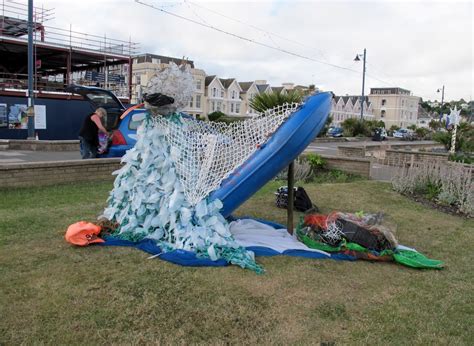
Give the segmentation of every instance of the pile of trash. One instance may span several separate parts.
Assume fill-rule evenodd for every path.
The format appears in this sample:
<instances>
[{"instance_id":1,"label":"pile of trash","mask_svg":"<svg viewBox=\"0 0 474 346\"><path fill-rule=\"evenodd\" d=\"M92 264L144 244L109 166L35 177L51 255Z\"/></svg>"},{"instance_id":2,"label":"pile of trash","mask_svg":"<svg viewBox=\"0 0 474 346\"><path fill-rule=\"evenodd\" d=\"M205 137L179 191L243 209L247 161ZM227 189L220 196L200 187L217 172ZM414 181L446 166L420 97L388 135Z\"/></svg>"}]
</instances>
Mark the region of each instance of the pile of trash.
<instances>
[{"instance_id":1,"label":"pile of trash","mask_svg":"<svg viewBox=\"0 0 474 346\"><path fill-rule=\"evenodd\" d=\"M209 258L214 261L218 259L224 259L230 263L262 273L263 268L256 264L253 252L247 250L236 243L229 230L229 224L219 212L223 204L217 199L210 201L204 199L194 206L187 201L180 181L173 163L173 147L166 141L164 129L156 126L149 113L138 131L138 139L135 147L129 150L122 159L123 167L114 173L117 176L108 200L108 205L103 214L103 218L119 226L112 232L112 236L124 240L138 242L146 238L154 240L165 253L178 249L195 252L199 258ZM168 121L180 121L180 114L167 117Z\"/></svg>"},{"instance_id":2,"label":"pile of trash","mask_svg":"<svg viewBox=\"0 0 474 346\"><path fill-rule=\"evenodd\" d=\"M310 248L322 250L331 253L342 253L360 259L379 261L394 261L413 268L429 268L440 269L444 266L442 261L429 259L414 249L399 245L392 228L387 225L382 214L346 213L336 211L327 215L317 214L308 214L301 219L296 231L298 239Z\"/></svg>"}]
</instances>

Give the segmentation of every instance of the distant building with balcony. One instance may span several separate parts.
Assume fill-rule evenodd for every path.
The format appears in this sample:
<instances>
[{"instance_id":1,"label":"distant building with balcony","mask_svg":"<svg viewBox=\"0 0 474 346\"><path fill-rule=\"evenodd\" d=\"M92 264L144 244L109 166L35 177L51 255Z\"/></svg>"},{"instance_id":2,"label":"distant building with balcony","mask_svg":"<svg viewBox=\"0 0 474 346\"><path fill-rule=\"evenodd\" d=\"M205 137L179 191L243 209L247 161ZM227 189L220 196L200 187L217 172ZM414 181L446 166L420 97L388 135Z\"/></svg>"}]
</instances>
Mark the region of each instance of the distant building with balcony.
<instances>
[{"instance_id":1,"label":"distant building with balcony","mask_svg":"<svg viewBox=\"0 0 474 346\"><path fill-rule=\"evenodd\" d=\"M253 82L240 82L239 84L242 90L240 94L240 97L242 101L241 114L239 115L250 117L254 116L258 114L250 105L251 100L259 93L256 83L252 81Z\"/></svg>"},{"instance_id":2,"label":"distant building with balcony","mask_svg":"<svg viewBox=\"0 0 474 346\"><path fill-rule=\"evenodd\" d=\"M332 125L336 126L340 126L341 123L347 119L352 118L360 118L361 112L360 96L334 96L331 102L331 108L330 115L332 118ZM373 120L374 118L373 107L367 96L365 96L363 104L363 109L364 119L369 120Z\"/></svg>"},{"instance_id":3,"label":"distant building with balcony","mask_svg":"<svg viewBox=\"0 0 474 346\"><path fill-rule=\"evenodd\" d=\"M195 91L189 105L183 110L187 113L196 117L203 117L205 112L204 110L205 104L204 96L205 92L205 81L206 75L204 71L200 69L196 69L193 61L189 60L147 53L133 57L133 64L132 89L132 103L137 103L141 101L143 97L143 92L151 78L159 71L163 68L167 67L171 62L179 65L183 63L190 67L191 72L195 85Z\"/></svg>"},{"instance_id":4,"label":"distant building with balcony","mask_svg":"<svg viewBox=\"0 0 474 346\"><path fill-rule=\"evenodd\" d=\"M411 91L397 87L391 88L371 88L370 93L368 97L372 105L374 113L375 119L384 121L388 129L393 125L405 128L411 125L416 125L418 117L418 106L421 100L420 97L412 95Z\"/></svg>"}]
</instances>

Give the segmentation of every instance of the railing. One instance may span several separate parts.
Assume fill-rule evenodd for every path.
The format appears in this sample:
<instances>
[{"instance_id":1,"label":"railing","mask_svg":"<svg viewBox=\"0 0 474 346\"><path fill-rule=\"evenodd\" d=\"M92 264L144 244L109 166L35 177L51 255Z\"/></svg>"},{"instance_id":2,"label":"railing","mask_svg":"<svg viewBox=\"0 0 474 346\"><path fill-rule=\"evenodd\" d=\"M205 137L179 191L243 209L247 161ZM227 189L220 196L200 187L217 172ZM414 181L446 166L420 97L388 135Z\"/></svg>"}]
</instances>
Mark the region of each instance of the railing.
<instances>
[{"instance_id":1,"label":"railing","mask_svg":"<svg viewBox=\"0 0 474 346\"><path fill-rule=\"evenodd\" d=\"M52 9L46 9L34 7L34 26L35 30L34 35L34 39L36 43L43 43L63 47L81 49L92 51L125 56L131 56L138 53L139 46L136 42L108 38L106 35L102 36L84 33L72 30L72 25L68 29L64 29L52 26L44 25L44 21L52 19ZM26 32L19 28L16 35L4 29L7 22L17 22L18 26L26 26L28 17L28 5L20 2L3 0L0 4L0 36L27 42Z\"/></svg>"},{"instance_id":2,"label":"railing","mask_svg":"<svg viewBox=\"0 0 474 346\"><path fill-rule=\"evenodd\" d=\"M0 91L15 91L19 92L28 90L28 78L27 74L14 74L0 73ZM61 78L57 78L60 80L55 80L51 77L47 78L43 77L44 78L37 78L34 82L34 89L39 92L44 92L65 93L64 91L68 84ZM106 85L98 83L85 79L78 79L73 82L77 84L89 86L99 86L107 89L111 91L120 98L128 98L129 86L125 83L114 84L110 83Z\"/></svg>"}]
</instances>

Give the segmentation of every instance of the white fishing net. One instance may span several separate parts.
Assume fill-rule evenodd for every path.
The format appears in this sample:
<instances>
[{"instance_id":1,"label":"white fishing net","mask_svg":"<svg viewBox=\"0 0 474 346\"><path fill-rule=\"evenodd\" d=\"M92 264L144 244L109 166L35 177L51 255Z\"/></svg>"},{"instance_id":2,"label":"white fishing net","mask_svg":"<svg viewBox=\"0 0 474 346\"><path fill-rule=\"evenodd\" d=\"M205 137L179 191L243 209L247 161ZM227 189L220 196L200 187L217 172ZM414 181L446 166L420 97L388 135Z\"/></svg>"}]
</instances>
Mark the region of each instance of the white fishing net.
<instances>
[{"instance_id":1,"label":"white fishing net","mask_svg":"<svg viewBox=\"0 0 474 346\"><path fill-rule=\"evenodd\" d=\"M281 105L252 118L242 121L230 123L197 121L191 118L183 117L167 117L157 116L152 118L156 126L164 130L165 137L171 146L171 158L174 163L178 177L182 185L186 199L193 206L219 187L223 180L229 176L235 169L241 165L257 150L264 144L267 140L301 104L295 103Z\"/></svg>"}]
</instances>

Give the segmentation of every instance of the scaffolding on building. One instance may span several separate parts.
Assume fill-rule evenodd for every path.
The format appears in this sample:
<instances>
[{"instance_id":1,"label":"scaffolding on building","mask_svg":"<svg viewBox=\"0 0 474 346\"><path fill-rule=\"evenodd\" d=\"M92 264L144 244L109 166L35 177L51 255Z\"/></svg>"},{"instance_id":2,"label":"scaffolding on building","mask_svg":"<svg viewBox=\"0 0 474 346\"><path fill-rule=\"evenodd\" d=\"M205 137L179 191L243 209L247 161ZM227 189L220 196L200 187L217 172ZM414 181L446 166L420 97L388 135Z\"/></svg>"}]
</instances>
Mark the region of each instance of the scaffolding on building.
<instances>
[{"instance_id":1,"label":"scaffolding on building","mask_svg":"<svg viewBox=\"0 0 474 346\"><path fill-rule=\"evenodd\" d=\"M53 9L34 7L34 19L33 28L34 36L35 74L34 78L36 95L48 92L62 93L67 85L76 84L97 86L111 90L120 97L130 100L131 92L132 58L138 51L138 43L115 39L109 37L85 33L73 30L72 25L67 29L50 26L44 23L53 19L54 13ZM27 52L28 8L27 4L16 1L1 0L0 9L0 93L5 95L23 91L27 89Z\"/></svg>"}]
</instances>

